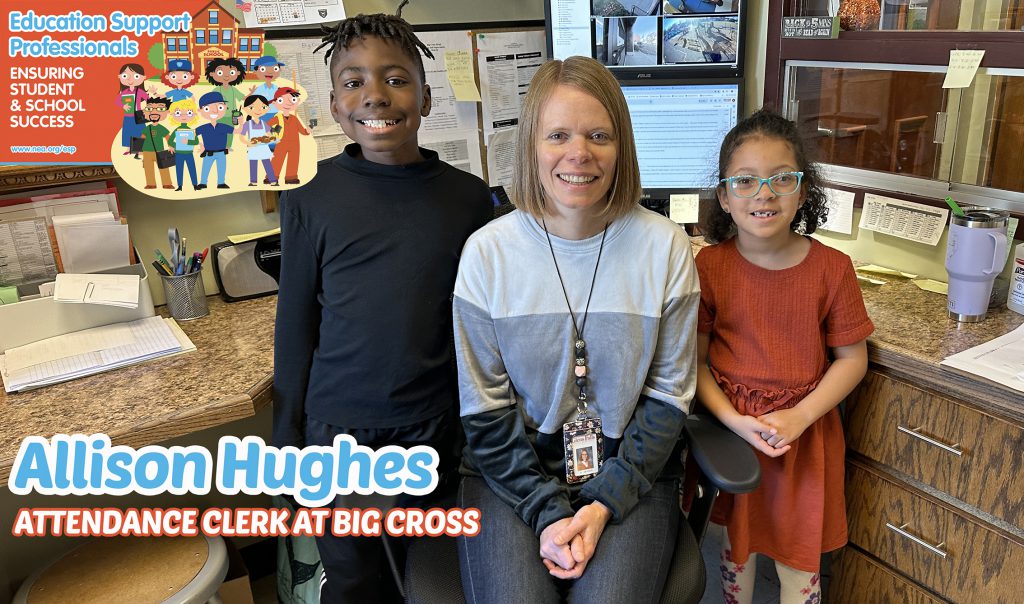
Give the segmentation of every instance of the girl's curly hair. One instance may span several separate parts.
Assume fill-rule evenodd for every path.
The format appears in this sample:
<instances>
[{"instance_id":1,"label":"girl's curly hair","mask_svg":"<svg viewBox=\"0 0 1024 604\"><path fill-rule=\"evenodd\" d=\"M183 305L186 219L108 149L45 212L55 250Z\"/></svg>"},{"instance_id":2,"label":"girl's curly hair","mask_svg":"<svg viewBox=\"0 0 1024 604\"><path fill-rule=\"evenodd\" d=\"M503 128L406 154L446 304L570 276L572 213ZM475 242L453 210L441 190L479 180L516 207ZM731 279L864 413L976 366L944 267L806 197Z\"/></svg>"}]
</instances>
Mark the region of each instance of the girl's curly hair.
<instances>
[{"instance_id":1,"label":"girl's curly hair","mask_svg":"<svg viewBox=\"0 0 1024 604\"><path fill-rule=\"evenodd\" d=\"M803 141L793 122L770 110L761 109L739 122L726 136L722 143L720 151L716 192L724 195L726 185L720 181L727 177L726 170L736 149L750 138L761 137L786 141L793 151L799 170L803 172L802 185L803 202L790 225L791 230L805 234L811 234L826 220L828 211L827 202L820 175L815 165L809 158ZM736 235L735 222L716 200L702 228L707 240L712 243L719 243Z\"/></svg>"}]
</instances>

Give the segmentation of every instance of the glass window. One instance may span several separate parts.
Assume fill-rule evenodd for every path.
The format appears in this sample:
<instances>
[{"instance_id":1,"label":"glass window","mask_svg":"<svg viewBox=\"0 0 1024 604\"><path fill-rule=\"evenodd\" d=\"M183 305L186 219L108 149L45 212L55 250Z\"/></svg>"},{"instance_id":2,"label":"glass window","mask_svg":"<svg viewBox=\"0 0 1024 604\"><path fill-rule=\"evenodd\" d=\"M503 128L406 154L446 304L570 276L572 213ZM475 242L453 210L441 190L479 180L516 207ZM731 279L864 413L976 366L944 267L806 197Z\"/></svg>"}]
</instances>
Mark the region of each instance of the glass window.
<instances>
[{"instance_id":1,"label":"glass window","mask_svg":"<svg viewBox=\"0 0 1024 604\"><path fill-rule=\"evenodd\" d=\"M214 25L218 24L219 14L219 10L209 10L209 24Z\"/></svg>"},{"instance_id":2,"label":"glass window","mask_svg":"<svg viewBox=\"0 0 1024 604\"><path fill-rule=\"evenodd\" d=\"M950 154L950 180L954 182L1019 192L1024 192L1024 132L1024 70L983 70L977 74L973 83L969 88L951 91L950 107L957 109L955 122L951 119L947 128L948 136L957 140Z\"/></svg>"},{"instance_id":3,"label":"glass window","mask_svg":"<svg viewBox=\"0 0 1024 604\"><path fill-rule=\"evenodd\" d=\"M214 45L219 44L219 30L213 29L209 29L209 44Z\"/></svg>"},{"instance_id":4,"label":"glass window","mask_svg":"<svg viewBox=\"0 0 1024 604\"><path fill-rule=\"evenodd\" d=\"M239 40L239 51L248 52L249 48L249 39L245 37L241 37Z\"/></svg>"},{"instance_id":5,"label":"glass window","mask_svg":"<svg viewBox=\"0 0 1024 604\"><path fill-rule=\"evenodd\" d=\"M257 52L260 50L260 38L256 37L255 36L252 40L251 45L252 51Z\"/></svg>"},{"instance_id":6,"label":"glass window","mask_svg":"<svg viewBox=\"0 0 1024 604\"><path fill-rule=\"evenodd\" d=\"M170 36L167 40L167 52L176 52L177 48L176 42L176 38Z\"/></svg>"},{"instance_id":7,"label":"glass window","mask_svg":"<svg viewBox=\"0 0 1024 604\"><path fill-rule=\"evenodd\" d=\"M943 182L996 189L1017 193L1024 192L1024 106L1024 69L980 69L969 88L943 89L944 71L934 66L869 65L865 66L838 64L824 67L817 62L793 62L789 65L788 100L789 115L797 124L805 141L809 141L818 161L836 166L911 176Z\"/></svg>"},{"instance_id":8,"label":"glass window","mask_svg":"<svg viewBox=\"0 0 1024 604\"><path fill-rule=\"evenodd\" d=\"M184 37L178 37L178 47L180 51L184 52L188 52L188 38Z\"/></svg>"},{"instance_id":9,"label":"glass window","mask_svg":"<svg viewBox=\"0 0 1024 604\"><path fill-rule=\"evenodd\" d=\"M200 29L196 29L196 44L206 44L205 38L206 30Z\"/></svg>"},{"instance_id":10,"label":"glass window","mask_svg":"<svg viewBox=\"0 0 1024 604\"><path fill-rule=\"evenodd\" d=\"M819 161L830 164L930 178L942 178L938 172L941 143L935 143L937 117L944 109L943 73L836 67L799 66L791 69L790 117L796 122L805 140L810 141Z\"/></svg>"},{"instance_id":11,"label":"glass window","mask_svg":"<svg viewBox=\"0 0 1024 604\"><path fill-rule=\"evenodd\" d=\"M232 30L228 29L224 29L226 30L222 30L222 38L224 44L232 44Z\"/></svg>"}]
</instances>

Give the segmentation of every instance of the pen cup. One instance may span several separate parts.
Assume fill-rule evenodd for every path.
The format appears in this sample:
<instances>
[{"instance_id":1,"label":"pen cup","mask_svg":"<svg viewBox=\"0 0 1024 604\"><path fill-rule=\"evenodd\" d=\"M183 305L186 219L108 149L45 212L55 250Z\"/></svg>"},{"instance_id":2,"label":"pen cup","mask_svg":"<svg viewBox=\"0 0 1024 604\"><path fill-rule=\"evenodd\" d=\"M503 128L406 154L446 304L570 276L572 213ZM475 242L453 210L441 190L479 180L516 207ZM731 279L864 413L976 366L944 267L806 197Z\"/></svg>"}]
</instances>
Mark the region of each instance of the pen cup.
<instances>
[{"instance_id":1,"label":"pen cup","mask_svg":"<svg viewBox=\"0 0 1024 604\"><path fill-rule=\"evenodd\" d=\"M201 269L184 275L174 276L160 275L162 280L167 305L172 317L177 320L191 320L205 316L209 313Z\"/></svg>"}]
</instances>

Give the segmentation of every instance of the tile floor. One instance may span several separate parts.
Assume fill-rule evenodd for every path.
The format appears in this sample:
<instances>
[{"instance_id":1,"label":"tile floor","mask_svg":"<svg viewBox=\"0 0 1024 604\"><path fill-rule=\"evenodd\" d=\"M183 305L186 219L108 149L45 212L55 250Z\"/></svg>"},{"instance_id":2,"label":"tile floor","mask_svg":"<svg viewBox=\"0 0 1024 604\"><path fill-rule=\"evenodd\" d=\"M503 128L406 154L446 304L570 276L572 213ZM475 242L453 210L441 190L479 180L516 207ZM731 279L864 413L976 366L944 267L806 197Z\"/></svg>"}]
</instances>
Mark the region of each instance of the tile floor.
<instances>
[{"instance_id":1,"label":"tile floor","mask_svg":"<svg viewBox=\"0 0 1024 604\"><path fill-rule=\"evenodd\" d=\"M725 604L719 585L718 573L720 549L724 528L711 524L702 543L702 552L708 572L706 590L699 604ZM757 563L757 576L753 604L779 604L779 585L777 575L772 561L764 556L759 556Z\"/></svg>"}]
</instances>

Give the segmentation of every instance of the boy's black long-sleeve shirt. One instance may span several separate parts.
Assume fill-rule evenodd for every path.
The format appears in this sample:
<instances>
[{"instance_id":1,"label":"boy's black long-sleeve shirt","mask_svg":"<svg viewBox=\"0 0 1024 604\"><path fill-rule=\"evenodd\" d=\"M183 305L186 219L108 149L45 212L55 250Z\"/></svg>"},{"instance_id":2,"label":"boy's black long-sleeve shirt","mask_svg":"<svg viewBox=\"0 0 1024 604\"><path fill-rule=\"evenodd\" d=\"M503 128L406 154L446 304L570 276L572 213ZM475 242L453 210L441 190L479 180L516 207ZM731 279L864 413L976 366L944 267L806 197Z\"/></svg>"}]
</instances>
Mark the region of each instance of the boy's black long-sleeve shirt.
<instances>
[{"instance_id":1,"label":"boy's black long-sleeve shirt","mask_svg":"<svg viewBox=\"0 0 1024 604\"><path fill-rule=\"evenodd\" d=\"M303 430L306 414L331 425L349 428L381 428L406 426L441 414L455 405L450 362L451 297L461 250L469 235L489 220L493 211L488 188L481 180L441 161L435 152L421 148L425 161L402 166L381 165L361 159L358 145L349 145L340 156L319 162L317 176L304 187L284 193L281 198L282 260L275 334L274 407L273 445L304 446Z\"/></svg>"}]
</instances>

